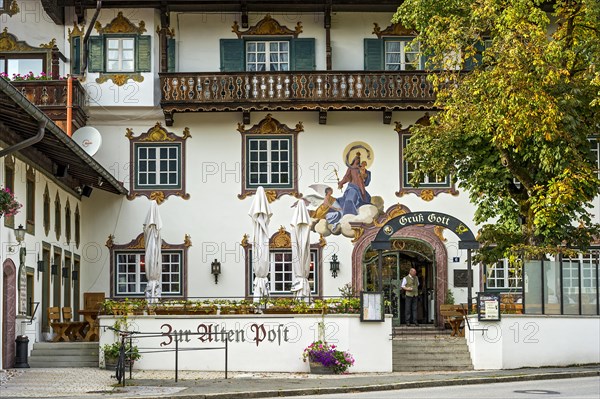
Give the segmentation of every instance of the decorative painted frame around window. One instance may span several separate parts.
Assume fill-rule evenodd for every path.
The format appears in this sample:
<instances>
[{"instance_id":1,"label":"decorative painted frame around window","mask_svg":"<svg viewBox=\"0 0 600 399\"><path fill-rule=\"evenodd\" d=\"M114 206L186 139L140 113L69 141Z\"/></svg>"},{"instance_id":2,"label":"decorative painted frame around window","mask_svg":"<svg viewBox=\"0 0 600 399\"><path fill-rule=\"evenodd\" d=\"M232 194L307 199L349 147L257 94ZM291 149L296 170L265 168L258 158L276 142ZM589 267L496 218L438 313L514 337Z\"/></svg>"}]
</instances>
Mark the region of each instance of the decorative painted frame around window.
<instances>
[{"instance_id":1,"label":"decorative painted frame around window","mask_svg":"<svg viewBox=\"0 0 600 399\"><path fill-rule=\"evenodd\" d=\"M136 82L142 82L145 78L140 74L143 72L151 72L152 68L152 36L143 34L146 30L144 21L140 21L138 27L134 24L119 11L117 16L109 23L103 27L97 20L94 27L99 35L89 37L88 72L96 72L101 75L96 79L96 83L100 84L111 80L116 86L121 86L128 82L130 79ZM129 71L121 70L113 72L108 71L107 66L107 62L109 55L107 41L114 38L118 39L129 38L133 39L133 70Z\"/></svg>"},{"instance_id":2,"label":"decorative painted frame around window","mask_svg":"<svg viewBox=\"0 0 600 399\"><path fill-rule=\"evenodd\" d=\"M157 201L159 205L170 196L179 196L186 200L191 197L186 191L185 157L186 151L186 139L191 137L189 129L185 128L181 137L164 129L158 121L155 126L139 136L134 138L132 129L126 128L126 136L130 142L130 158L132 167L130 169L130 193L127 199L131 200L138 196L144 196ZM154 184L150 183L152 176L159 179L166 177L168 181L164 183L154 180ZM159 157L152 160L149 156L153 153ZM169 183L174 176L176 180L175 184ZM177 157L174 161L171 157L174 152ZM168 159L163 158L164 153ZM145 157L140 159L140 154ZM166 169L162 169L163 165Z\"/></svg>"},{"instance_id":3,"label":"decorative painted frame around window","mask_svg":"<svg viewBox=\"0 0 600 399\"><path fill-rule=\"evenodd\" d=\"M109 249L110 253L110 293L111 297L142 297L144 294L142 287L144 276L142 276L141 263L141 259L145 252L145 244L144 233L140 233L135 239L126 244L114 244L114 235L109 235L106 245ZM180 259L179 276L179 282L180 288L178 293L173 293L163 290L162 298L183 298L187 297L187 281L188 249L192 244L189 235L184 235L184 243L175 245L167 243L162 239L161 249L163 254L163 260L165 255L179 254ZM134 256L135 263L132 262L128 265L123 262L123 266L132 266L136 269L130 273L128 269L122 272L126 277L131 275L137 278L134 282L126 281L120 283L125 285L136 284L138 288L135 293L125 292L119 292L117 279L119 272L117 269L118 263L118 256L128 256ZM163 287L167 284L176 282L171 281L167 282L163 281Z\"/></svg>"},{"instance_id":4,"label":"decorative painted frame around window","mask_svg":"<svg viewBox=\"0 0 600 399\"><path fill-rule=\"evenodd\" d=\"M441 193L447 193L456 196L460 193L455 188L455 184L451 181L451 177L447 176L444 183L423 183L418 187L413 187L408 180L409 168L404 160L404 149L407 142L411 135L410 128L412 125L403 130L400 122L396 122L395 130L399 136L399 164L400 186L400 190L396 192L396 196L401 197L407 194L413 193L419 196L425 201L431 201L436 196ZM415 124L429 126L429 115L426 113L423 117L416 121Z\"/></svg>"},{"instance_id":5,"label":"decorative painted frame around window","mask_svg":"<svg viewBox=\"0 0 600 399\"><path fill-rule=\"evenodd\" d=\"M73 30L68 29L68 38L70 45L70 69L72 75L82 75L83 71L81 69L83 57L83 41L85 34L85 24L80 27L77 23L73 23Z\"/></svg>"},{"instance_id":6,"label":"decorative painted frame around window","mask_svg":"<svg viewBox=\"0 0 600 399\"><path fill-rule=\"evenodd\" d=\"M364 68L366 71L375 70L387 70L416 71L425 69L425 57L419 55L419 43L409 44L418 36L418 32L414 30L405 28L399 23L393 24L382 30L377 23L374 23L374 29L372 33L376 35L377 39L368 38L364 39ZM416 62L417 66L415 69L406 68L406 65L415 64L415 62L406 62L409 54L417 58ZM398 47L392 51L388 46L392 43L398 43ZM398 65L398 69L390 68L391 65ZM399 58L391 55L398 54ZM392 62L395 58L397 62Z\"/></svg>"},{"instance_id":7,"label":"decorative painted frame around window","mask_svg":"<svg viewBox=\"0 0 600 399\"><path fill-rule=\"evenodd\" d=\"M2 4L0 4L0 15L5 14L6 14L11 17L19 12L20 10L18 6L17 0L3 0Z\"/></svg>"},{"instance_id":8,"label":"decorative painted frame around window","mask_svg":"<svg viewBox=\"0 0 600 399\"><path fill-rule=\"evenodd\" d=\"M286 285L291 286L294 279L291 262L291 234L286 231L285 227L281 226L278 231L271 236L269 241L270 251L270 262L275 264L270 267L269 278L271 289L270 294L273 296L291 296L294 294L289 290L284 289ZM323 248L326 244L325 240L321 238L319 242L310 245L311 255L311 267L312 271L309 277L309 282L311 286L311 296L318 297L322 294L323 253ZM248 236L245 234L240 245L244 248L245 256L246 283L245 296L250 299L253 295L253 285L254 277L252 265L252 244L248 242ZM277 289L279 284L282 289ZM276 283L272 283L274 279Z\"/></svg>"},{"instance_id":9,"label":"decorative painted frame around window","mask_svg":"<svg viewBox=\"0 0 600 399\"><path fill-rule=\"evenodd\" d=\"M15 171L15 159L12 155L8 155L4 157L4 187L10 189L11 192L14 193ZM15 228L14 221L14 216L4 216L4 226L11 228Z\"/></svg>"},{"instance_id":10,"label":"decorative painted frame around window","mask_svg":"<svg viewBox=\"0 0 600 399\"><path fill-rule=\"evenodd\" d=\"M270 203L283 195L291 195L297 198L301 198L302 194L298 192L298 170L297 139L298 133L304 131L302 122L298 122L294 130L272 118L272 114L267 114L265 118L255 125L247 130L243 124L238 123L238 130L242 136L242 189L237 198L242 199L254 194L259 186L263 187ZM279 144L287 143L287 149L280 149ZM283 160L281 158L284 154L288 158ZM265 182L260 180L264 177L268 180ZM282 173L281 168L286 169ZM280 182L285 179L285 183Z\"/></svg>"},{"instance_id":11,"label":"decorative painted frame around window","mask_svg":"<svg viewBox=\"0 0 600 399\"><path fill-rule=\"evenodd\" d=\"M297 38L302 31L302 24L298 21L294 31L289 29L267 14L262 20L245 31L240 31L236 20L231 30L237 35L238 39L220 39L220 68L222 72L264 71L258 67L261 63L256 63L257 58L253 59L253 53L256 58L259 53L266 53L266 46L273 44L279 49L275 53L279 57L276 70L309 71L315 70L315 38ZM266 45L262 51L256 48L252 49L251 44L256 42ZM265 72L272 69L265 68ZM267 61L264 65L270 65ZM257 68L252 68L253 64Z\"/></svg>"},{"instance_id":12,"label":"decorative painted frame around window","mask_svg":"<svg viewBox=\"0 0 600 399\"><path fill-rule=\"evenodd\" d=\"M48 44L42 44L38 47L34 47L23 41L18 40L16 36L8 32L7 26L3 30L0 34L0 56L4 59L10 58L13 59L40 59L42 62L41 72L45 73L49 77L52 72L52 48L55 46L56 40L52 39ZM34 73L34 75L38 75L40 73ZM7 73L9 71L3 71Z\"/></svg>"}]
</instances>

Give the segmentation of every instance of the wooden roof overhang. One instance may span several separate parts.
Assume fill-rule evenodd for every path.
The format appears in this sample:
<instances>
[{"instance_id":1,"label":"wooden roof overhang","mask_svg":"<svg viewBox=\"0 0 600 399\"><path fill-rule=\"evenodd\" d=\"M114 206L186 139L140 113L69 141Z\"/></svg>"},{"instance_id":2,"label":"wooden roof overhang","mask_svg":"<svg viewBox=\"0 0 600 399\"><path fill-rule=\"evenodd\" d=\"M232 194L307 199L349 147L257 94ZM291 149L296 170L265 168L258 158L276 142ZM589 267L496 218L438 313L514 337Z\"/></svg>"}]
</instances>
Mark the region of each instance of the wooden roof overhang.
<instances>
[{"instance_id":1,"label":"wooden roof overhang","mask_svg":"<svg viewBox=\"0 0 600 399\"><path fill-rule=\"evenodd\" d=\"M299 11L312 12L323 12L327 7L333 11L348 12L395 12L403 0L293 0L289 1L275 0L103 0L101 8L149 8L164 9L175 12L188 11L219 12L240 12L244 11L253 12ZM97 5L97 0L59 0L54 2L58 7L65 6L74 6L81 9L95 9Z\"/></svg>"},{"instance_id":2,"label":"wooden roof overhang","mask_svg":"<svg viewBox=\"0 0 600 399\"><path fill-rule=\"evenodd\" d=\"M75 187L86 185L112 193L126 195L129 191L102 166L89 155L43 112L28 100L6 80L0 78L0 138L5 149L10 146L15 145L33 137L38 134L40 124L45 124L45 134L41 141L17 151L37 168L46 172L48 176L53 176L58 165L69 167L67 178L55 179L59 185L74 192Z\"/></svg>"}]
</instances>

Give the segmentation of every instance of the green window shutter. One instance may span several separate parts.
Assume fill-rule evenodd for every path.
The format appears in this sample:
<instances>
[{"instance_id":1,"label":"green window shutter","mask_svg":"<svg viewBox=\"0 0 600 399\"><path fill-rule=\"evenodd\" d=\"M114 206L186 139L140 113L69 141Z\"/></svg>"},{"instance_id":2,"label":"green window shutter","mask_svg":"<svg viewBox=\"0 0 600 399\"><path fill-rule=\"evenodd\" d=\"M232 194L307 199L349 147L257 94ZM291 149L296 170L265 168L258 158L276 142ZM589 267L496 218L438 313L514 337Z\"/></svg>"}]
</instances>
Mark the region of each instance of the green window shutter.
<instances>
[{"instance_id":1,"label":"green window shutter","mask_svg":"<svg viewBox=\"0 0 600 399\"><path fill-rule=\"evenodd\" d=\"M74 36L71 40L71 74L76 75L81 75L81 36Z\"/></svg>"},{"instance_id":2,"label":"green window shutter","mask_svg":"<svg viewBox=\"0 0 600 399\"><path fill-rule=\"evenodd\" d=\"M90 36L88 46L89 46L88 61L88 72L104 72L104 51L103 53L104 38L101 36Z\"/></svg>"},{"instance_id":3,"label":"green window shutter","mask_svg":"<svg viewBox=\"0 0 600 399\"><path fill-rule=\"evenodd\" d=\"M292 62L290 69L294 71L312 71L316 69L315 60L315 38L297 38L291 40L291 56L290 58Z\"/></svg>"},{"instance_id":4,"label":"green window shutter","mask_svg":"<svg viewBox=\"0 0 600 399\"><path fill-rule=\"evenodd\" d=\"M167 72L175 72L176 66L176 39L172 38L168 38L167 51Z\"/></svg>"},{"instance_id":5,"label":"green window shutter","mask_svg":"<svg viewBox=\"0 0 600 399\"><path fill-rule=\"evenodd\" d=\"M384 53L383 44L384 44L382 39L364 39L364 71L380 70L384 70L384 64L383 59Z\"/></svg>"},{"instance_id":6,"label":"green window shutter","mask_svg":"<svg viewBox=\"0 0 600 399\"><path fill-rule=\"evenodd\" d=\"M220 39L220 54L221 72L240 72L245 70L244 62L245 58L244 41L241 39Z\"/></svg>"},{"instance_id":7,"label":"green window shutter","mask_svg":"<svg viewBox=\"0 0 600 399\"><path fill-rule=\"evenodd\" d=\"M151 40L151 36L147 35L137 36L135 43L136 43L136 68L135 68L137 72L151 72L151 55L152 51Z\"/></svg>"}]
</instances>

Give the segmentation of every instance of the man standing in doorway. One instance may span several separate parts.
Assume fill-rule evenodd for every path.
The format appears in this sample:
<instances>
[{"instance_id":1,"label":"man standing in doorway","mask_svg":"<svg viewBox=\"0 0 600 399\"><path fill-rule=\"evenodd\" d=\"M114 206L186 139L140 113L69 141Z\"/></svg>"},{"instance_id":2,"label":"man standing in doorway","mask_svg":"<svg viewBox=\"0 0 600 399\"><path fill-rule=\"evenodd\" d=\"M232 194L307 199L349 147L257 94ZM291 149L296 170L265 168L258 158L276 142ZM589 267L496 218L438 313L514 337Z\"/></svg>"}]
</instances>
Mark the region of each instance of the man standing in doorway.
<instances>
[{"instance_id":1,"label":"man standing in doorway","mask_svg":"<svg viewBox=\"0 0 600 399\"><path fill-rule=\"evenodd\" d=\"M408 275L403 278L401 287L405 293L405 321L407 326L411 325L418 326L417 319L417 303L419 291L419 282L415 268L411 268Z\"/></svg>"}]
</instances>

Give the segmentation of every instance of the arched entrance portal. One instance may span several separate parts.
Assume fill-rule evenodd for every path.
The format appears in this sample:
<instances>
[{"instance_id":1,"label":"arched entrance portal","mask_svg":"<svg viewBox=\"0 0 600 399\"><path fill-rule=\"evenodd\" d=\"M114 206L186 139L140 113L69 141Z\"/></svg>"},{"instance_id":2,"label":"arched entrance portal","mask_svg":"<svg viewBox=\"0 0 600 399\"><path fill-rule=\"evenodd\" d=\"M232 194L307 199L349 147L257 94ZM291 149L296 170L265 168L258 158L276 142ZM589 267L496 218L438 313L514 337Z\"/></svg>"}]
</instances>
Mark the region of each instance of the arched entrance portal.
<instances>
[{"instance_id":1,"label":"arched entrance portal","mask_svg":"<svg viewBox=\"0 0 600 399\"><path fill-rule=\"evenodd\" d=\"M391 244L391 249L382 252L382 289L386 306L385 312L392 315L392 325L399 325L404 323L405 298L402 294L401 284L403 277L407 276L411 268L415 268L420 282L421 291L418 309L418 319L421 324L432 323L434 319L433 301L435 278L435 255L433 249L427 242L410 238L394 238ZM365 291L378 291L378 264L379 252L369 247L363 257L363 279Z\"/></svg>"},{"instance_id":2,"label":"arched entrance portal","mask_svg":"<svg viewBox=\"0 0 600 399\"><path fill-rule=\"evenodd\" d=\"M381 275L381 286L383 286L385 254L402 251L393 247L394 243L400 241L420 241L428 245L433 254L431 258L432 266L428 274L426 269L425 274L432 279L431 285L426 288L435 290L428 295L433 299L433 311L428 313L431 320L431 313L435 314L434 321L439 326L443 326L443 319L439 317L439 306L443 303L446 296L448 284L448 257L443 235L444 229L450 230L459 237L459 249L468 249L468 267L469 273L471 266L471 251L479 246L469 228L459 220L449 215L435 212L417 212L413 213L405 206L399 204L391 207L370 226L361 225L353 226L356 234L355 245L352 255L353 277L353 285L358 292L367 289L363 271L363 260L367 251L377 251L377 268L382 271L377 276ZM471 297L471 287L468 286L468 296ZM416 251L424 255L428 251Z\"/></svg>"},{"instance_id":3,"label":"arched entrance portal","mask_svg":"<svg viewBox=\"0 0 600 399\"><path fill-rule=\"evenodd\" d=\"M17 297L16 284L16 265L9 259L3 262L2 286L3 290L2 305L2 369L12 368L14 366L15 354L15 334L16 312L16 301Z\"/></svg>"}]
</instances>

